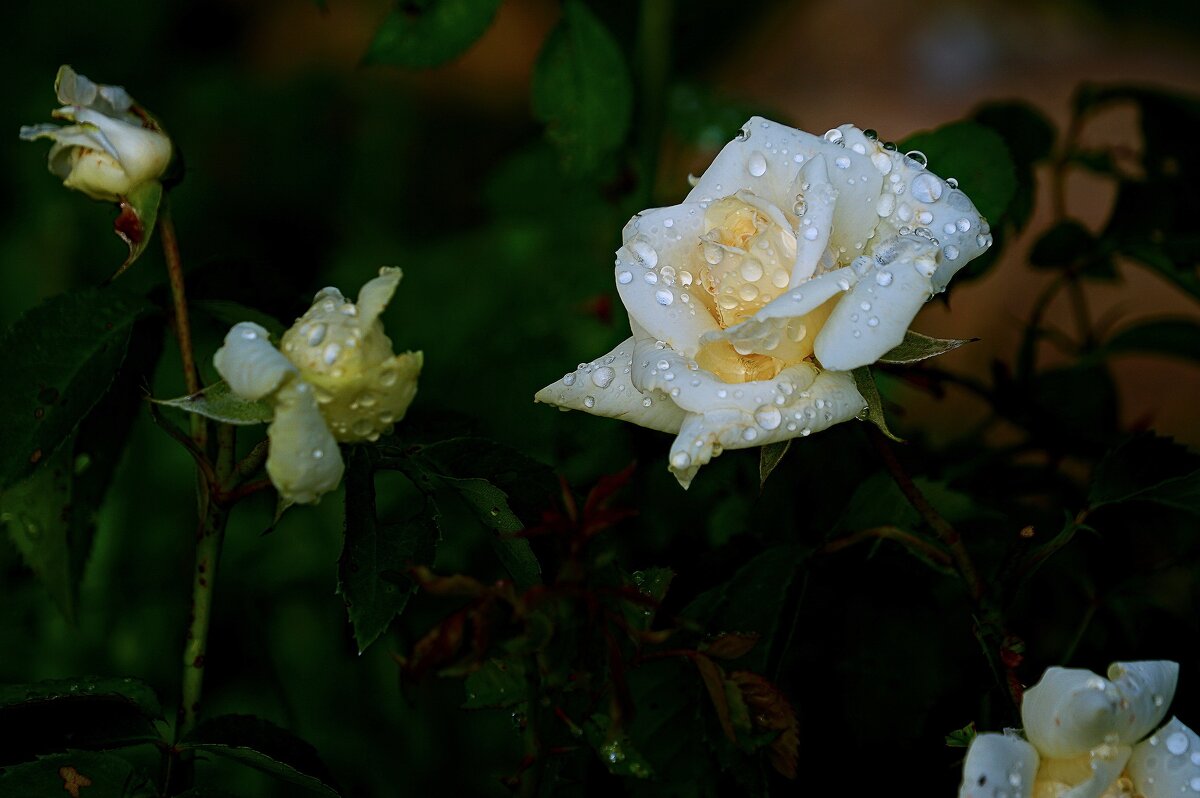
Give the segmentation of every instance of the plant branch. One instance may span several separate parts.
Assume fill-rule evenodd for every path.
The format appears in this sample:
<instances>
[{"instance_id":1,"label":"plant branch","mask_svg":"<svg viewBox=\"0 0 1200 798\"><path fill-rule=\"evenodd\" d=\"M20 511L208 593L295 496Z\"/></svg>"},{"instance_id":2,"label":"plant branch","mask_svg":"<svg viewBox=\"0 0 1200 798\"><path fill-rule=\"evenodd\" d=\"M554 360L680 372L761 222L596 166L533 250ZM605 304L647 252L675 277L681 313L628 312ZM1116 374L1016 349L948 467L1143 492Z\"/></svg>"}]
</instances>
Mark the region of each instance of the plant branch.
<instances>
[{"instance_id":1,"label":"plant branch","mask_svg":"<svg viewBox=\"0 0 1200 798\"><path fill-rule=\"evenodd\" d=\"M168 196L164 195L159 212L157 226L166 263L173 306L173 329L178 342L187 393L192 396L201 390L202 386L196 365L191 333L190 319L179 247ZM206 420L197 414L191 414L191 425L192 437L202 451L207 449L208 427Z\"/></svg>"},{"instance_id":2,"label":"plant branch","mask_svg":"<svg viewBox=\"0 0 1200 798\"><path fill-rule=\"evenodd\" d=\"M864 541L886 539L894 540L912 549L919 551L930 560L944 567L953 569L955 564L952 558L943 550L916 535L891 525L885 525L861 530L833 540L826 544L820 551L825 554L832 554Z\"/></svg>"}]
</instances>

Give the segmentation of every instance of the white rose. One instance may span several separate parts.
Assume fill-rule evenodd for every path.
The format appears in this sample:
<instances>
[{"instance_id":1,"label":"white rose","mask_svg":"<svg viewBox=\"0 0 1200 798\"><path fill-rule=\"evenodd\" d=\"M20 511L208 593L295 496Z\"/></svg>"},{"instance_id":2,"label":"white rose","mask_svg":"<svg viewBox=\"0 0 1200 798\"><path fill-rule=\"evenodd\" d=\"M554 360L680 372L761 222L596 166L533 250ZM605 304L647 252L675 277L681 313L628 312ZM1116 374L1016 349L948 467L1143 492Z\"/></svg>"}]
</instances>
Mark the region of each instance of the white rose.
<instances>
[{"instance_id":1,"label":"white rose","mask_svg":"<svg viewBox=\"0 0 1200 798\"><path fill-rule=\"evenodd\" d=\"M97 200L120 202L139 187L162 176L171 160L172 144L153 119L120 87L97 84L64 65L57 74L55 90L62 107L53 112L53 117L73 123L67 126L44 124L21 127L20 138L27 140L50 138L54 143L49 154L49 169L68 187L80 191Z\"/></svg>"},{"instance_id":2,"label":"white rose","mask_svg":"<svg viewBox=\"0 0 1200 798\"><path fill-rule=\"evenodd\" d=\"M1176 687L1179 666L1167 660L1112 664L1107 679L1085 669L1048 668L1041 681L1025 693L1022 708L1025 740L1013 732L981 734L971 744L965 763L959 798L1166 798L1200 793L1200 737L1175 718L1151 734L1165 716Z\"/></svg>"},{"instance_id":3,"label":"white rose","mask_svg":"<svg viewBox=\"0 0 1200 798\"><path fill-rule=\"evenodd\" d=\"M214 366L233 392L248 400L268 399L274 406L274 418L268 430L270 448L266 466L271 480L286 501L314 504L322 495L338 487L344 467L337 443L375 440L404 416L416 393L423 356L420 351L395 355L379 316L392 297L401 278L400 269L385 268L359 291L357 303L351 303L334 287L317 292L313 306L281 338L282 353L270 344L266 329L246 321L233 326L214 358Z\"/></svg>"},{"instance_id":4,"label":"white rose","mask_svg":"<svg viewBox=\"0 0 1200 798\"><path fill-rule=\"evenodd\" d=\"M677 435L670 454L669 466L685 489L701 466L725 449L752 447L807 435L858 416L865 406L850 371L872 363L899 344L921 305L946 285L956 271L991 245L990 229L963 191L925 169L922 162L896 152L848 124L821 138L756 117L723 149L681 204L641 212L626 225L614 268L618 291L630 315L632 336L611 351L537 393L536 401L624 420Z\"/></svg>"}]
</instances>

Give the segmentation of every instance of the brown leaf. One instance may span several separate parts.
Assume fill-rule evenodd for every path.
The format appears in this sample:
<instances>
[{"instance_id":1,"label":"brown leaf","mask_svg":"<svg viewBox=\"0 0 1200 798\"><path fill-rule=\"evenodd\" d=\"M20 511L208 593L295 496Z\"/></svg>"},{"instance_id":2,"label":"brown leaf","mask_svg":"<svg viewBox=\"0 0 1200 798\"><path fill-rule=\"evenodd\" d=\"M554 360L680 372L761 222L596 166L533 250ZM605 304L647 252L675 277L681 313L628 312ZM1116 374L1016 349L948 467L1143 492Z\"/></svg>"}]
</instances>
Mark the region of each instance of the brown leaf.
<instances>
[{"instance_id":1,"label":"brown leaf","mask_svg":"<svg viewBox=\"0 0 1200 798\"><path fill-rule=\"evenodd\" d=\"M411 569L411 574L422 589L434 595L441 596L468 597L475 598L483 595L488 589L480 582L468 576L460 574L448 576L439 576L425 566L418 566Z\"/></svg>"},{"instance_id":2,"label":"brown leaf","mask_svg":"<svg viewBox=\"0 0 1200 798\"><path fill-rule=\"evenodd\" d=\"M759 633L721 633L703 646L701 650L710 656L722 659L736 659L748 653L757 643L760 638Z\"/></svg>"},{"instance_id":3,"label":"brown leaf","mask_svg":"<svg viewBox=\"0 0 1200 798\"><path fill-rule=\"evenodd\" d=\"M773 767L782 775L790 779L796 778L799 742L798 725L793 708L785 695L772 683L760 675L747 671L734 671L729 677L731 681L737 684L744 700L750 710L753 723L761 729L781 732L768 747L768 756Z\"/></svg>"},{"instance_id":4,"label":"brown leaf","mask_svg":"<svg viewBox=\"0 0 1200 798\"><path fill-rule=\"evenodd\" d=\"M722 669L708 657L702 654L697 654L692 659L700 673L713 704L722 728L728 739L736 745L738 741L733 725L725 689L725 675Z\"/></svg>"}]
</instances>

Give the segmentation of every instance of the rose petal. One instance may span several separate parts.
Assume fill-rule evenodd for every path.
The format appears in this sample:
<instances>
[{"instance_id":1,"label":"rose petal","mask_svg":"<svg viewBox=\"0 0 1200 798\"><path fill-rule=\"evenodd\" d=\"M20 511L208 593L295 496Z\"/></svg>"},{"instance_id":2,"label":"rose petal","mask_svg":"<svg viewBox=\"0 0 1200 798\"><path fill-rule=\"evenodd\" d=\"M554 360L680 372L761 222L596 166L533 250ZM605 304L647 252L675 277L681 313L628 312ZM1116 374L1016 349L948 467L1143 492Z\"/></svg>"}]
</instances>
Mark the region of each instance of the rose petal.
<instances>
[{"instance_id":1,"label":"rose petal","mask_svg":"<svg viewBox=\"0 0 1200 798\"><path fill-rule=\"evenodd\" d=\"M873 363L900 343L913 319L932 293L930 278L936 266L937 247L922 238L902 237L875 250L877 269L873 278L861 280L840 300L814 342L816 356L825 368L846 371Z\"/></svg>"},{"instance_id":2,"label":"rose petal","mask_svg":"<svg viewBox=\"0 0 1200 798\"><path fill-rule=\"evenodd\" d=\"M1090 753L1070 758L1042 758L1036 781L1035 794L1038 798L1042 796L1056 796L1060 798L1100 798L1104 796L1114 798L1119 795L1128 795L1123 791L1109 792L1116 784L1130 757L1131 750L1129 746L1102 745Z\"/></svg>"},{"instance_id":3,"label":"rose petal","mask_svg":"<svg viewBox=\"0 0 1200 798\"><path fill-rule=\"evenodd\" d=\"M695 352L702 334L718 329L717 324L698 295L704 291L698 284L691 288L678 282L680 273L691 270L694 256L704 232L704 210L697 202L649 210L635 216L623 229L623 245L616 254L615 276L619 295L631 318L652 337L666 342L679 351Z\"/></svg>"},{"instance_id":4,"label":"rose petal","mask_svg":"<svg viewBox=\"0 0 1200 798\"><path fill-rule=\"evenodd\" d=\"M1047 669L1041 680L1025 692L1022 704L1022 715L1026 736L1044 757L1066 758L1082 755L1117 737L1120 728L1122 695L1114 683L1088 670L1053 667Z\"/></svg>"},{"instance_id":5,"label":"rose petal","mask_svg":"<svg viewBox=\"0 0 1200 798\"><path fill-rule=\"evenodd\" d=\"M290 361L270 344L268 332L260 325L250 322L242 322L233 326L225 337L224 344L215 354L213 360L214 367L235 393L244 398L252 400L260 399L274 392L289 374L295 374L297 370Z\"/></svg>"},{"instance_id":6,"label":"rose petal","mask_svg":"<svg viewBox=\"0 0 1200 798\"><path fill-rule=\"evenodd\" d=\"M133 105L133 99L122 87L98 84L77 73L69 65L63 65L56 76L55 89L59 102L68 105L90 107L113 116L125 115Z\"/></svg>"},{"instance_id":7,"label":"rose petal","mask_svg":"<svg viewBox=\"0 0 1200 798\"><path fill-rule=\"evenodd\" d=\"M356 303L361 325L363 329L370 327L386 307L393 296L402 278L402 270L395 267L385 267L380 269L379 276L365 283L360 290Z\"/></svg>"},{"instance_id":8,"label":"rose petal","mask_svg":"<svg viewBox=\"0 0 1200 798\"><path fill-rule=\"evenodd\" d=\"M1128 744L1137 742L1157 726L1165 716L1174 695L1179 672L1179 664L1171 661L1142 661L1129 663L1114 663L1108 670L1108 678L1117 686L1126 702L1122 715L1121 742Z\"/></svg>"},{"instance_id":9,"label":"rose petal","mask_svg":"<svg viewBox=\"0 0 1200 798\"><path fill-rule=\"evenodd\" d=\"M915 160L891 153L894 165L887 176L878 204L879 215L883 217L877 233L880 238L889 238L893 235L923 228L936 239L941 248L940 264L932 279L934 291L941 291L960 268L988 248L992 240L989 227L967 195L923 167Z\"/></svg>"},{"instance_id":10,"label":"rose petal","mask_svg":"<svg viewBox=\"0 0 1200 798\"><path fill-rule=\"evenodd\" d=\"M801 168L794 189L795 196L803 196L803 212L796 229L797 251L790 287L796 287L811 278L830 244L830 238L839 192L830 184L826 159L821 157L810 158ZM801 207L798 201L792 208L797 209Z\"/></svg>"},{"instance_id":11,"label":"rose petal","mask_svg":"<svg viewBox=\"0 0 1200 798\"><path fill-rule=\"evenodd\" d=\"M1180 795L1200 794L1200 737L1175 717L1144 742L1134 747L1128 770L1138 792L1146 798L1175 798Z\"/></svg>"},{"instance_id":12,"label":"rose petal","mask_svg":"<svg viewBox=\"0 0 1200 798\"><path fill-rule=\"evenodd\" d=\"M783 369L774 379L726 385L708 372L691 368L694 363L668 350L659 350L649 353L653 361L639 368L639 362L644 362L640 354L635 354L635 385L640 379L644 389L665 391L672 401L689 412L671 449L668 466L685 489L700 468L725 449L749 448L805 436L856 417L866 406L850 374L839 372L820 371L806 361Z\"/></svg>"},{"instance_id":13,"label":"rose petal","mask_svg":"<svg viewBox=\"0 0 1200 798\"><path fill-rule=\"evenodd\" d=\"M566 409L581 410L594 415L620 419L648 428L673 433L678 432L685 414L663 394L652 391L644 394L635 387L631 380L635 340L631 336L605 355L581 366L561 379L537 392L535 401Z\"/></svg>"},{"instance_id":14,"label":"rose petal","mask_svg":"<svg viewBox=\"0 0 1200 798\"><path fill-rule=\"evenodd\" d=\"M130 187L147 180L157 179L165 170L171 159L172 147L171 140L163 133L112 117L88 108L75 108L75 120L81 123L95 125L111 145L110 154L115 150L116 156L127 175Z\"/></svg>"},{"instance_id":15,"label":"rose petal","mask_svg":"<svg viewBox=\"0 0 1200 798\"><path fill-rule=\"evenodd\" d=\"M318 408L312 387L299 378L283 386L275 396L275 417L268 429L270 444L266 467L270 479L285 500L302 504L317 503L322 495L335 489L341 480L344 466L337 444Z\"/></svg>"},{"instance_id":16,"label":"rose petal","mask_svg":"<svg viewBox=\"0 0 1200 798\"><path fill-rule=\"evenodd\" d=\"M1029 743L1015 736L993 733L976 735L970 746L963 767L963 778L958 798L992 798L1002 792L1012 798L1031 798L1039 761L1038 753Z\"/></svg>"},{"instance_id":17,"label":"rose petal","mask_svg":"<svg viewBox=\"0 0 1200 798\"><path fill-rule=\"evenodd\" d=\"M813 352L813 341L821 325L816 323L806 330L800 341L793 341L788 329L789 323L795 321L798 325L801 319L821 307L831 299L844 293L859 281L858 275L851 267L845 267L821 275L795 286L760 309L751 320L724 329L707 333L702 340L704 344L721 340L728 341L740 351L769 355L791 363L804 358ZM792 333L800 332L794 324Z\"/></svg>"}]
</instances>

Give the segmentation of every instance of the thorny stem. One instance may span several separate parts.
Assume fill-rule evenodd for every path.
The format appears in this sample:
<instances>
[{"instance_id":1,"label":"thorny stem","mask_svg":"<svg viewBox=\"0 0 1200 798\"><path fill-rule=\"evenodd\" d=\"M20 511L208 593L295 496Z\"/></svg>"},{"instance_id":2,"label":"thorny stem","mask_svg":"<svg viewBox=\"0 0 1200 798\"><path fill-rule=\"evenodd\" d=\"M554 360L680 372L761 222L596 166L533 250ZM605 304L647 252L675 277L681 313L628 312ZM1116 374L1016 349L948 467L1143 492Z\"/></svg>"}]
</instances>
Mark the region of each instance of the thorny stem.
<instances>
[{"instance_id":1,"label":"thorny stem","mask_svg":"<svg viewBox=\"0 0 1200 798\"><path fill-rule=\"evenodd\" d=\"M985 653L997 676L1005 685L1016 708L1021 706L1021 686L1014 670L1018 661L1006 656L1010 637L1004 628L997 608L987 595L986 586L980 578L958 531L938 513L904 468L881 432L871 428L870 437L886 469L904 496L949 550L955 568L968 591L976 620L976 633L984 647Z\"/></svg>"},{"instance_id":2,"label":"thorny stem","mask_svg":"<svg viewBox=\"0 0 1200 798\"><path fill-rule=\"evenodd\" d=\"M186 388L189 395L197 394L202 387L196 366L191 334L190 320L180 253L168 196L164 194L158 217L157 225L167 268L173 306L173 327L179 347ZM201 451L207 450L208 428L206 420L197 414L190 414L192 437Z\"/></svg>"},{"instance_id":3,"label":"thorny stem","mask_svg":"<svg viewBox=\"0 0 1200 798\"><path fill-rule=\"evenodd\" d=\"M177 738L181 738L194 727L200 704L208 636L210 627L214 583L229 510L229 503L214 499L209 501L198 531L193 579L192 608L183 656L182 697ZM225 489L224 481L232 474L235 443L235 427L223 424L217 427L217 456L215 468L219 489Z\"/></svg>"},{"instance_id":4,"label":"thorny stem","mask_svg":"<svg viewBox=\"0 0 1200 798\"><path fill-rule=\"evenodd\" d=\"M886 539L897 540L912 549L918 550L931 561L948 568L954 568L954 563L947 553L919 537L897 527L888 525L865 529L831 541L821 549L822 553L831 554L864 541Z\"/></svg>"}]
</instances>

